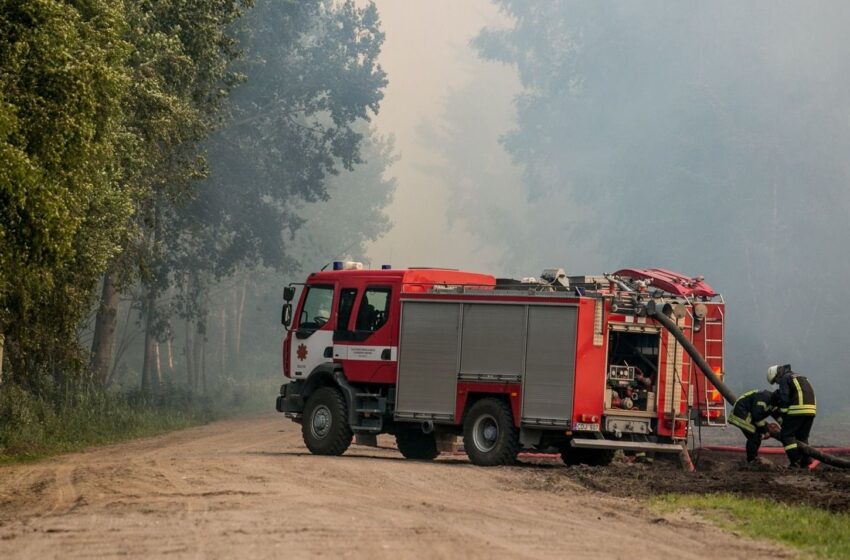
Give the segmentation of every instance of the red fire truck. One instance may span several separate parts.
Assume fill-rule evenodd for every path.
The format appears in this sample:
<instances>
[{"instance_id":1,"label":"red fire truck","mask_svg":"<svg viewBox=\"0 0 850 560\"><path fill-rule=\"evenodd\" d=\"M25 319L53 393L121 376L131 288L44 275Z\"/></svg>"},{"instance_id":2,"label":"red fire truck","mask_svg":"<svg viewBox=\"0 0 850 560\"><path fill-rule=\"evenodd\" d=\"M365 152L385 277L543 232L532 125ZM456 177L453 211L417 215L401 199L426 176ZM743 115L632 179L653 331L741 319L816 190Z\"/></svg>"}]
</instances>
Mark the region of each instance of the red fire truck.
<instances>
[{"instance_id":1,"label":"red fire truck","mask_svg":"<svg viewBox=\"0 0 850 560\"><path fill-rule=\"evenodd\" d=\"M499 279L487 274L424 268L364 270L359 263L334 263L335 270L310 273L294 306L295 285L285 288L282 322L288 327L283 346L284 383L276 409L302 425L303 440L313 454L340 455L346 451L355 436L366 444L382 433L394 434L399 451L409 459L431 460L462 436L465 451L472 463L484 466L511 464L521 450L558 450L567 464L608 464L617 448L626 451L681 452L692 425L725 425L726 413L723 397L707 379L668 329L647 309L659 310L702 355L710 368L723 378L724 301L700 277L692 278L661 269L627 269L603 276L568 276L560 269L545 270L540 278Z\"/></svg>"}]
</instances>

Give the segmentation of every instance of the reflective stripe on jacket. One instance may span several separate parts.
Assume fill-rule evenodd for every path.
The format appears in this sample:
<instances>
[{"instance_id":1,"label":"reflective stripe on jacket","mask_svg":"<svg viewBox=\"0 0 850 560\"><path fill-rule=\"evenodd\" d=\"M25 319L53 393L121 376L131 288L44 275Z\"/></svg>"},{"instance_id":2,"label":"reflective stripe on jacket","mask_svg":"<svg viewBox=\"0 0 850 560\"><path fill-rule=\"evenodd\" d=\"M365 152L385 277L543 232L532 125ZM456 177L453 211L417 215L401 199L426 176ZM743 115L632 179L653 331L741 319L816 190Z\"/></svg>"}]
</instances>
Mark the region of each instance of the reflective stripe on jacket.
<instances>
[{"instance_id":1,"label":"reflective stripe on jacket","mask_svg":"<svg viewBox=\"0 0 850 560\"><path fill-rule=\"evenodd\" d=\"M796 415L816 415L816 398L813 389L811 385L806 377L795 373L791 373L783 376L779 381L779 409L781 413L789 416Z\"/></svg>"},{"instance_id":2,"label":"reflective stripe on jacket","mask_svg":"<svg viewBox=\"0 0 850 560\"><path fill-rule=\"evenodd\" d=\"M732 424L750 433L765 432L769 416L779 416L778 410L772 403L775 394L766 390L761 391L751 390L741 395L735 402L728 420Z\"/></svg>"}]
</instances>

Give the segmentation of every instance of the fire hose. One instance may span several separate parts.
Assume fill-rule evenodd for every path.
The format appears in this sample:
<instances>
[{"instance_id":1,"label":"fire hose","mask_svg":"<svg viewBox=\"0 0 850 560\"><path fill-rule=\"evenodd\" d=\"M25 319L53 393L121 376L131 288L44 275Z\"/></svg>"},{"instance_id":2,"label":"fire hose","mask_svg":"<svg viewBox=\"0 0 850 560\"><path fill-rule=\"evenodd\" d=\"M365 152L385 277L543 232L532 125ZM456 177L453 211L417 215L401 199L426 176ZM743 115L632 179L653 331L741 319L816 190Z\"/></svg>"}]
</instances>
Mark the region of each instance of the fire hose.
<instances>
[{"instance_id":1,"label":"fire hose","mask_svg":"<svg viewBox=\"0 0 850 560\"><path fill-rule=\"evenodd\" d=\"M666 305L660 305L651 300L645 306L646 312L663 326L670 334L674 336L705 376L715 387L730 405L734 405L737 397L733 391L717 376L697 349L678 327L676 323L668 316L672 306ZM818 460L825 464L841 468L850 468L850 459L846 459L827 454L820 450L797 440L798 448L810 457Z\"/></svg>"}]
</instances>

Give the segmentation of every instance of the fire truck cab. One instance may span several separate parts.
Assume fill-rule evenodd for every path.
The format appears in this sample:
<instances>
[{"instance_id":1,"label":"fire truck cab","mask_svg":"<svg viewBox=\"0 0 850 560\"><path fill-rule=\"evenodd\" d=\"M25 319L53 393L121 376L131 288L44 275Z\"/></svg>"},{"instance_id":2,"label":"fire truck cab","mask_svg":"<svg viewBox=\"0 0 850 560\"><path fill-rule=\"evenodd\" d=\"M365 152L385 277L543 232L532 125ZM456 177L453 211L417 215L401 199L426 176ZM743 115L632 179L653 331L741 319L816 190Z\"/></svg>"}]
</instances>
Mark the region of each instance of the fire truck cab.
<instances>
[{"instance_id":1,"label":"fire truck cab","mask_svg":"<svg viewBox=\"0 0 850 560\"><path fill-rule=\"evenodd\" d=\"M335 270L309 274L296 303L292 285L285 290L283 360L285 383L277 400L277 410L301 425L305 444L314 454L341 455L356 436L365 443L382 433L394 434L400 452L409 459L433 460L460 436L470 461L481 466L512 464L521 450L558 450L566 463L607 464L615 451L681 451L691 424L724 425L726 415L724 399L693 364L676 339L646 312L649 304L664 310L720 377L723 373L723 300L700 278L691 278L660 269L625 269L610 275L569 277L560 269L546 270L540 278L498 279L491 275L442 269L397 269L363 270L359 263L335 263Z\"/></svg>"}]
</instances>

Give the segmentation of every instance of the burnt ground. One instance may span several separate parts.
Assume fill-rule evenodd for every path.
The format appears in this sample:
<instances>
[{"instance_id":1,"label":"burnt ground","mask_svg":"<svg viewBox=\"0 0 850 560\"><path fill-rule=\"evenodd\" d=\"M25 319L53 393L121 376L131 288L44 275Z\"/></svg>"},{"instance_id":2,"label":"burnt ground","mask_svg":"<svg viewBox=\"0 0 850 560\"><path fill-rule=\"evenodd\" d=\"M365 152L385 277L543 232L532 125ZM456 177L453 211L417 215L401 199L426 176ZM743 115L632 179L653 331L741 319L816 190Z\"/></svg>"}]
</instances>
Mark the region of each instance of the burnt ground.
<instances>
[{"instance_id":1,"label":"burnt ground","mask_svg":"<svg viewBox=\"0 0 850 560\"><path fill-rule=\"evenodd\" d=\"M619 457L608 467L541 468L534 484L548 485L555 490L568 482L576 482L589 489L621 497L645 498L668 493L692 494L731 493L746 497L762 498L795 505L803 504L834 512L850 512L850 471L820 465L813 471L790 470L783 455L766 456L772 466L757 468L744 467L743 454L702 450L692 454L697 472L685 472L676 460L656 460L649 464L634 463L629 458ZM541 467L548 464L554 467L556 461L531 459L524 461L537 463Z\"/></svg>"}]
</instances>

